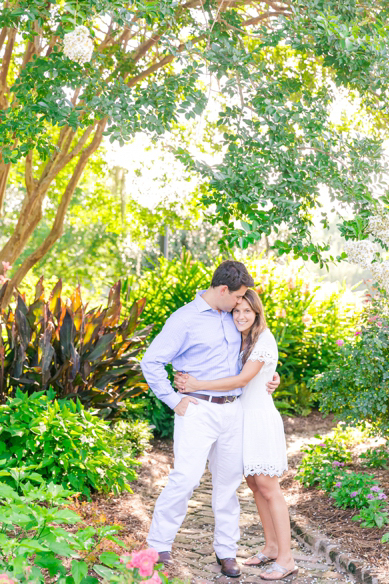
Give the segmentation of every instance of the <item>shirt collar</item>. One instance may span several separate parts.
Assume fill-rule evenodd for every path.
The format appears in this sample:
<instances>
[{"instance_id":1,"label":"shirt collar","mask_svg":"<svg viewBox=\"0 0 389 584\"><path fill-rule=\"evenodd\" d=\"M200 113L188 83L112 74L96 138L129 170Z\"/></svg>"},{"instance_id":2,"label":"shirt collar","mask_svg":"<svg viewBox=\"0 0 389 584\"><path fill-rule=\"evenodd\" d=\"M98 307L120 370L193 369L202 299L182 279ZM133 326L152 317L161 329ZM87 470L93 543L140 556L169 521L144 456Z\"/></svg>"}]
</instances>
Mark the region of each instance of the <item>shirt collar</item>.
<instances>
[{"instance_id":1,"label":"shirt collar","mask_svg":"<svg viewBox=\"0 0 389 584\"><path fill-rule=\"evenodd\" d=\"M221 315L223 319L228 313L224 311L219 312L211 307L202 297L202 296L206 290L201 290L197 292L195 297L194 302L199 312L204 312L210 310Z\"/></svg>"},{"instance_id":2,"label":"shirt collar","mask_svg":"<svg viewBox=\"0 0 389 584\"><path fill-rule=\"evenodd\" d=\"M203 293L204 295L205 290L201 290L197 292L195 297L194 302L199 312L203 312L209 310L213 310L211 306L202 298Z\"/></svg>"}]
</instances>

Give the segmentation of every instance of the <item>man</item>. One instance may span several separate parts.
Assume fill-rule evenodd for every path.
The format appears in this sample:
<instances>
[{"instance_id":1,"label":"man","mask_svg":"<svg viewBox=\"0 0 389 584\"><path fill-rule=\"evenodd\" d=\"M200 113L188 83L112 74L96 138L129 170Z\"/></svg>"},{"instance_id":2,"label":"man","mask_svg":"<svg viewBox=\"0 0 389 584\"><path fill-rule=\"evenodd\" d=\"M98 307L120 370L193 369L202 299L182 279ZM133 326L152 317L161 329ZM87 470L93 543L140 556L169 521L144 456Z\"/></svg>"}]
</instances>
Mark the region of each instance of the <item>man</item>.
<instances>
[{"instance_id":1,"label":"man","mask_svg":"<svg viewBox=\"0 0 389 584\"><path fill-rule=\"evenodd\" d=\"M237 375L239 371L238 359L241 345L241 336L234 325L231 312L241 301L248 287L254 286L254 281L241 262L226 260L215 270L209 290L198 292L193 301L179 309L168 318L163 329L153 341L144 356L141 365L144 376L155 395L175 411L174 444L175 463L167 484L157 501L148 538L148 544L159 552L160 561L170 563L170 553L175 536L185 517L189 500L194 490L199 484L208 459L213 482L212 507L215 518L214 547L218 563L222 565L222 573L231 577L239 577L240 570L235 558L239 531L239 503L236 491L241 484L243 471L242 450L242 411L239 399L242 388L224 392L216 397L214 392L203 391L195 397L182 395L175 392L168 380L165 367L170 361L176 370L188 372L199 379L213 379ZM269 388L274 389L279 385L279 378L277 374Z\"/></svg>"}]
</instances>

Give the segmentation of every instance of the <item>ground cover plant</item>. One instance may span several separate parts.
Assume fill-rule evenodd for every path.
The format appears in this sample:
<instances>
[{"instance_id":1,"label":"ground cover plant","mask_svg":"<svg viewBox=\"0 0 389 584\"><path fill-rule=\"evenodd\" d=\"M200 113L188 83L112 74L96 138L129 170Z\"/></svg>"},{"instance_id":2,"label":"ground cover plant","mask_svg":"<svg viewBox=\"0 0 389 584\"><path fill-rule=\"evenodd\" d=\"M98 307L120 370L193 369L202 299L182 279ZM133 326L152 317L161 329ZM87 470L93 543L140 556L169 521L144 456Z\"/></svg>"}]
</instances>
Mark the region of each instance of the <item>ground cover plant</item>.
<instances>
[{"instance_id":1,"label":"ground cover plant","mask_svg":"<svg viewBox=\"0 0 389 584\"><path fill-rule=\"evenodd\" d=\"M99 409L102 416L113 418L119 412L121 399L141 392L146 389L138 362L136 358L152 327L140 327L140 317L145 304L145 299L135 300L129 308L127 317L120 322L121 308L120 295L121 285L119 281L109 290L106 308L88 308L82 300L79 285L69 299L64 299L61 294L62 282L58 281L46 301L42 277L36 285L34 301L26 304L26 299L18 293L16 307L3 310L0 319L0 400L5 401L6 396L13 395L17 387L30 394L38 390L51 388L59 398L79 398L86 406ZM0 291L4 292L5 283Z\"/></svg>"},{"instance_id":2,"label":"ground cover plant","mask_svg":"<svg viewBox=\"0 0 389 584\"><path fill-rule=\"evenodd\" d=\"M323 491L332 499L334 505L343 509L355 509L359 512L352 519L360 523L362 527L376 527L381 528L389 524L389 514L387 496L379 485L373 474L352 471L348 467L352 462L352 456L343 432L338 430L334 435L323 440L320 436L315 436L320 442L310 444L301 451L305 453L295 478L306 487L314 487ZM389 534L384 534L381 541L385 543L389 538Z\"/></svg>"},{"instance_id":3,"label":"ground cover plant","mask_svg":"<svg viewBox=\"0 0 389 584\"><path fill-rule=\"evenodd\" d=\"M18 390L14 398L9 398L6 404L0 406L0 476L2 481L17 490L22 479L27 478L35 483L41 484L50 481L89 497L93 491L110 492L130 491L130 484L137 476L135 470L137 463L134 459L136 452L141 452L146 448L149 432L145 432L145 425L129 425L122 421L116 434L115 427L85 408L80 401L55 400L55 392L38 392L31 395Z\"/></svg>"},{"instance_id":4,"label":"ground cover plant","mask_svg":"<svg viewBox=\"0 0 389 584\"><path fill-rule=\"evenodd\" d=\"M335 341L351 333L355 328L359 311L343 287L319 298L320 281L288 263L284 266L270 258L259 257L244 262L256 280L256 288L262 299L268 324L277 339L280 357L278 367L282 383L275 395L276 406L285 414L308 414L317 399L307 384L312 376L327 369L339 351ZM209 266L197 260L193 260L188 252L184 251L181 258L169 261L162 257L152 269L146 270L139 278L134 276L124 282L122 300L125 310L129 310L134 298L142 296L146 298L146 304L142 314L144 324L153 326L151 338L158 334L170 314L194 298L197 291L208 287L216 264ZM150 420L157 434L163 437L171 436L173 427L172 411L159 401L151 391L128 403L126 416Z\"/></svg>"}]
</instances>

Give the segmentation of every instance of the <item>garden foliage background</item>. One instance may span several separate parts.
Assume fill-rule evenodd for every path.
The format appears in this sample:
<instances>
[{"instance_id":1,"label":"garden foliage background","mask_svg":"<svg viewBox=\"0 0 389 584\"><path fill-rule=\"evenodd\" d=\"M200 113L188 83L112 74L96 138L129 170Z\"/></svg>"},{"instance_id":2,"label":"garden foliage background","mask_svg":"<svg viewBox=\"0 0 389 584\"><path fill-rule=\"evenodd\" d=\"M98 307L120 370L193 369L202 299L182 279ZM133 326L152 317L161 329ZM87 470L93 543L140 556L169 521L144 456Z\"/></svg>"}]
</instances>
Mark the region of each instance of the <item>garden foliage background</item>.
<instances>
[{"instance_id":1,"label":"garden foliage background","mask_svg":"<svg viewBox=\"0 0 389 584\"><path fill-rule=\"evenodd\" d=\"M209 285L213 268L226 256L243 260L253 274L279 347L282 384L274 399L284 414L306 415L313 406L335 412L348 423L363 424L370 433L389 435L388 290L371 288L371 296L362 298L342 283L331 287L297 260L329 268L346 260L345 239L367 251L373 242L381 246L367 258L354 252L357 263L382 274L381 283L389 280L389 263L382 262L389 247L387 230L371 230L371 218L385 222L389 206L386 153L389 113L389 16L387 0L261 2L202 0L122 3L118 0L71 0L55 2L21 0L1 3L0 10L0 492L0 567L7 582L43 582L48 576L61 584L97 584L97 577L113 582L140 581L139 557L121 558L116 526L82 526L75 501L98 493L127 492L136 476L137 458L150 444L150 423L157 436L171 436L173 414L148 391L140 373L139 358L170 314ZM312 479L332 490L337 479L345 485L337 494L340 506L350 478L331 466L333 444L308 453L321 469ZM81 60L69 51L69 35L81 25L89 56ZM155 558L143 556L148 568L144 576L166 584L167 577L154 571ZM367 480L365 503L381 508L383 499ZM117 546L114 553L103 548L108 542ZM332 247L329 232L339 245Z\"/></svg>"}]
</instances>

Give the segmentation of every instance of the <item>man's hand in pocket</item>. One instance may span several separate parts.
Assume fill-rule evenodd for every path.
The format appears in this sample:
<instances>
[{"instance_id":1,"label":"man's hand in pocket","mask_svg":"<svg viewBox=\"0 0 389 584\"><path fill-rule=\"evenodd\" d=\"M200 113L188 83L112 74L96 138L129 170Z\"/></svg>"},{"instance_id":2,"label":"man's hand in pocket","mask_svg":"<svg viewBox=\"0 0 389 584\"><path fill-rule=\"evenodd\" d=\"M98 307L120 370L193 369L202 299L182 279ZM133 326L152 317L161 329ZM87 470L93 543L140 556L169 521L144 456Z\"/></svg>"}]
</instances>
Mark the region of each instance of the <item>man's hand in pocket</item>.
<instances>
[{"instance_id":1,"label":"man's hand in pocket","mask_svg":"<svg viewBox=\"0 0 389 584\"><path fill-rule=\"evenodd\" d=\"M175 413L180 416L184 416L188 407L189 403L193 403L197 405L198 404L198 400L193 397L189 396L185 397L184 397L174 409Z\"/></svg>"}]
</instances>

